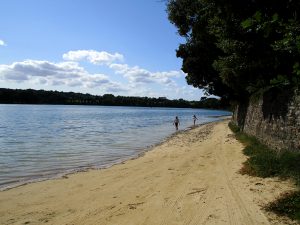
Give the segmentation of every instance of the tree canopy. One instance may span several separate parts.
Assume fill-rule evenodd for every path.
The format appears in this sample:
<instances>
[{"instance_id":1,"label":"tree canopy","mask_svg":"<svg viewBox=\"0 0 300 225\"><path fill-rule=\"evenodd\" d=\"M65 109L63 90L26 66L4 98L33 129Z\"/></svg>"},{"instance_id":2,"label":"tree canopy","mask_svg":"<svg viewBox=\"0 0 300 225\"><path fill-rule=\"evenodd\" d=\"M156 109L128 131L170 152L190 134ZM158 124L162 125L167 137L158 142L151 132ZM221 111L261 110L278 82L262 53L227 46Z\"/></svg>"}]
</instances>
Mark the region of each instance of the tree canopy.
<instances>
[{"instance_id":1,"label":"tree canopy","mask_svg":"<svg viewBox=\"0 0 300 225\"><path fill-rule=\"evenodd\" d=\"M177 50L177 57L183 58L182 70L187 74L186 79L188 84L204 89L209 94L213 94L224 98L242 101L257 92L273 87L284 87L288 86L292 88L298 87L300 83L300 0L280 0L276 1L260 0L170 0L166 3L169 19L178 29L178 34L186 38L186 43L180 44Z\"/></svg>"}]
</instances>

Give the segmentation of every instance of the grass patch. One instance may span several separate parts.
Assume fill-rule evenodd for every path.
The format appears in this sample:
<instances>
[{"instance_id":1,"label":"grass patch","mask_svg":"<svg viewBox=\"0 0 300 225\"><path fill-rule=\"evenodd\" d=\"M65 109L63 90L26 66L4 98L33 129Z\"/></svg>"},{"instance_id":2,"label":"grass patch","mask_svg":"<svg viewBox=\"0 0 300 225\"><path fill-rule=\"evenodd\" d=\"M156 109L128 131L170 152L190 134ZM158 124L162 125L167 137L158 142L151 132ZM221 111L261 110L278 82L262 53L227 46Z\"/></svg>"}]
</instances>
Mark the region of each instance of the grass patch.
<instances>
[{"instance_id":1,"label":"grass patch","mask_svg":"<svg viewBox=\"0 0 300 225\"><path fill-rule=\"evenodd\" d=\"M242 167L239 171L240 174L245 175L255 176L257 175L254 169L252 168L251 167L248 163L249 162L244 162Z\"/></svg>"},{"instance_id":2,"label":"grass patch","mask_svg":"<svg viewBox=\"0 0 300 225\"><path fill-rule=\"evenodd\" d=\"M298 187L299 190L295 192L285 194L278 199L267 207L269 210L273 211L282 215L286 215L293 219L296 219L300 221L300 153L296 152L288 151L284 151L278 152L269 148L265 145L261 143L255 138L244 133L237 127L233 123L229 123L229 127L235 134L237 139L242 142L246 146L243 151L245 155L249 156L246 162L244 162L243 166L240 171L241 174L247 174L252 176L267 177L272 177L276 176L284 179L289 178L293 179Z\"/></svg>"},{"instance_id":3,"label":"grass patch","mask_svg":"<svg viewBox=\"0 0 300 225\"><path fill-rule=\"evenodd\" d=\"M296 192L285 193L283 194L273 202L272 202L265 207L266 210L275 212L276 213L280 215L284 215L296 220L300 221L300 191L294 191Z\"/></svg>"},{"instance_id":4,"label":"grass patch","mask_svg":"<svg viewBox=\"0 0 300 225\"><path fill-rule=\"evenodd\" d=\"M236 134L236 133L240 132L240 128L233 123L231 122L230 121L228 125L232 132Z\"/></svg>"}]
</instances>

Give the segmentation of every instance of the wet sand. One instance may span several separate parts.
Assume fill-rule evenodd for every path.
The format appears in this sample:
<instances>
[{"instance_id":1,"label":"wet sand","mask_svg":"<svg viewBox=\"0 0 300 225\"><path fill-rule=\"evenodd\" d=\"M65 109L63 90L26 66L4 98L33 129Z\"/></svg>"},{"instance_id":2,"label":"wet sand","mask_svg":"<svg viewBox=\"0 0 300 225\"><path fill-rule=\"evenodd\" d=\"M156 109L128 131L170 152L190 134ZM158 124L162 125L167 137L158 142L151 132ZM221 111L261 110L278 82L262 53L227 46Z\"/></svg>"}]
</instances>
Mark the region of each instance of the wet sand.
<instances>
[{"instance_id":1,"label":"wet sand","mask_svg":"<svg viewBox=\"0 0 300 225\"><path fill-rule=\"evenodd\" d=\"M265 179L238 174L238 172L246 158L242 153L243 146L234 137L227 125L229 120L209 124L187 131L178 133L139 158L102 170L92 170L69 175L61 179L39 182L0 192L0 224L33 224L96 225L148 225L217 224L293 224L293 222L285 218L279 218L273 214L263 211L262 206L273 200L282 193L295 188L291 182L272 178Z\"/></svg>"}]
</instances>

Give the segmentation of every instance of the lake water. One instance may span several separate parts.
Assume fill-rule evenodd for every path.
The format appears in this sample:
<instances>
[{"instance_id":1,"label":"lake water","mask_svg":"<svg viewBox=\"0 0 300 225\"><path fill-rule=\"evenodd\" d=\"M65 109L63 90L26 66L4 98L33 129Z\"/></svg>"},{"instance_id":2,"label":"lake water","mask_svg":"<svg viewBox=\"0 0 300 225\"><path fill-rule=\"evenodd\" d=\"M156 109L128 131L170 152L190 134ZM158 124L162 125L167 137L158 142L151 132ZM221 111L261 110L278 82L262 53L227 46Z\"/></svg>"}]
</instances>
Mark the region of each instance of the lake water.
<instances>
[{"instance_id":1,"label":"lake water","mask_svg":"<svg viewBox=\"0 0 300 225\"><path fill-rule=\"evenodd\" d=\"M198 118L197 123L205 123L221 119L213 116L230 115L231 113L225 111L213 110L165 108L123 107L89 106L36 105L0 105L0 190L29 182L51 178L64 174L88 168L100 168L109 166L139 155L148 147L162 141L176 131L173 125L174 116L178 116L180 120L180 131L192 125L192 117L195 113Z\"/></svg>"}]
</instances>

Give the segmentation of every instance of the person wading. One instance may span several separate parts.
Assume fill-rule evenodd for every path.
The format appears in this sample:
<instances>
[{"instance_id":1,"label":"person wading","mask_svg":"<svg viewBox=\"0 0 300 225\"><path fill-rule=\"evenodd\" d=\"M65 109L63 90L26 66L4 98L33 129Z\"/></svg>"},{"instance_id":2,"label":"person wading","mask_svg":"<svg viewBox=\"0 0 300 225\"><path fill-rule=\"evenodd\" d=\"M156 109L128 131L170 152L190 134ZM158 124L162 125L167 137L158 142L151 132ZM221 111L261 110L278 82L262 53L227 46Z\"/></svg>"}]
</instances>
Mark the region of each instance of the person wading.
<instances>
[{"instance_id":1,"label":"person wading","mask_svg":"<svg viewBox=\"0 0 300 225\"><path fill-rule=\"evenodd\" d=\"M180 123L178 117L179 116L176 116L174 121L173 124L173 126L174 124L177 132L178 128L178 127Z\"/></svg>"},{"instance_id":2,"label":"person wading","mask_svg":"<svg viewBox=\"0 0 300 225\"><path fill-rule=\"evenodd\" d=\"M197 120L198 120L196 116L197 115L193 115L193 119L194 125L195 127L196 121Z\"/></svg>"}]
</instances>

